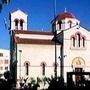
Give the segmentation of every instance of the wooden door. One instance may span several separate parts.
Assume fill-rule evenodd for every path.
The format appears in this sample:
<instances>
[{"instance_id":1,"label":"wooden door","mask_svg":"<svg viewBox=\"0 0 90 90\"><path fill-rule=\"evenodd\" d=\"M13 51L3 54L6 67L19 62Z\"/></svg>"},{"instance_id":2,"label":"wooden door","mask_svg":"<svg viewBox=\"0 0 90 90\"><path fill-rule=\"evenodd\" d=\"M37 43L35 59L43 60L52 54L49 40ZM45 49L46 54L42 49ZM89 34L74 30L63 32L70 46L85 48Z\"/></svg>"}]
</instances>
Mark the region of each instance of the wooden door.
<instances>
[{"instance_id":1,"label":"wooden door","mask_svg":"<svg viewBox=\"0 0 90 90\"><path fill-rule=\"evenodd\" d=\"M75 75L75 81L77 82L81 81L81 77L83 76L80 75ZM75 72L82 72L82 68L75 68Z\"/></svg>"}]
</instances>

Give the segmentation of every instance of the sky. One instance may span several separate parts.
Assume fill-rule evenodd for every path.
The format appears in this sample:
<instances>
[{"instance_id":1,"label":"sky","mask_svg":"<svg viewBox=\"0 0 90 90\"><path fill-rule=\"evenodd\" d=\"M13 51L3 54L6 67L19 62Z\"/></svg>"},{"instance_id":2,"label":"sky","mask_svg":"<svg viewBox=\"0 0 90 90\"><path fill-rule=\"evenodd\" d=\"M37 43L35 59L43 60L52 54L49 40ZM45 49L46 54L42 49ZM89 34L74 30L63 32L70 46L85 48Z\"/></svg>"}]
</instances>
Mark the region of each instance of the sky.
<instances>
[{"instance_id":1,"label":"sky","mask_svg":"<svg viewBox=\"0 0 90 90\"><path fill-rule=\"evenodd\" d=\"M9 31L6 27L5 29L4 18L5 18L7 22L7 26L8 28L10 27L9 16L10 12L12 12L16 10L17 9L19 9L23 11L28 14L28 30L36 30L51 31L51 22L54 18L54 0L11 0L10 4L8 5L4 5L3 8L2 12L0 14L0 48L7 49L11 48L10 47L10 38ZM67 12L69 12L73 14L78 20L80 20L82 26L88 29L89 31L90 27L90 0L56 0L56 16L61 13L64 12L65 8L67 9Z\"/></svg>"}]
</instances>

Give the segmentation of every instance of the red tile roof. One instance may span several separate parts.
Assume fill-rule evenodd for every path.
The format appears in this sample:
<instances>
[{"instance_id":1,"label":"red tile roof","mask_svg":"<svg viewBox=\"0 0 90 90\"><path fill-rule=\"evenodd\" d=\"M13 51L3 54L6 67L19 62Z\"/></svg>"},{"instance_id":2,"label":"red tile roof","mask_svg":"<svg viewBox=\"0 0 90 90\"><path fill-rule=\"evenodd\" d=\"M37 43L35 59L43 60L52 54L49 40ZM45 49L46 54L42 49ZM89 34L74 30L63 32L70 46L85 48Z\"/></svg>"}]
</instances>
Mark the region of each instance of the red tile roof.
<instances>
[{"instance_id":1,"label":"red tile roof","mask_svg":"<svg viewBox=\"0 0 90 90\"><path fill-rule=\"evenodd\" d=\"M54 41L50 40L38 39L29 39L16 37L14 38L16 43L23 44L39 44L50 45L48 44L53 45L54 43Z\"/></svg>"},{"instance_id":2,"label":"red tile roof","mask_svg":"<svg viewBox=\"0 0 90 90\"><path fill-rule=\"evenodd\" d=\"M37 44L50 45L54 45L55 43L53 40L49 39L37 39L25 38L21 38L17 36L14 35L14 37L15 43L22 44ZM31 34L42 35L46 35L53 36L53 33L52 32L38 31L32 31L18 30L13 30L13 33L18 34Z\"/></svg>"},{"instance_id":3,"label":"red tile roof","mask_svg":"<svg viewBox=\"0 0 90 90\"><path fill-rule=\"evenodd\" d=\"M22 30L11 30L16 34L32 34L45 35L53 35L53 33L48 31L34 31Z\"/></svg>"},{"instance_id":4,"label":"red tile roof","mask_svg":"<svg viewBox=\"0 0 90 90\"><path fill-rule=\"evenodd\" d=\"M75 18L75 17L72 13L66 12L59 14L56 18L56 19L60 19L61 21L61 19L70 18Z\"/></svg>"}]
</instances>

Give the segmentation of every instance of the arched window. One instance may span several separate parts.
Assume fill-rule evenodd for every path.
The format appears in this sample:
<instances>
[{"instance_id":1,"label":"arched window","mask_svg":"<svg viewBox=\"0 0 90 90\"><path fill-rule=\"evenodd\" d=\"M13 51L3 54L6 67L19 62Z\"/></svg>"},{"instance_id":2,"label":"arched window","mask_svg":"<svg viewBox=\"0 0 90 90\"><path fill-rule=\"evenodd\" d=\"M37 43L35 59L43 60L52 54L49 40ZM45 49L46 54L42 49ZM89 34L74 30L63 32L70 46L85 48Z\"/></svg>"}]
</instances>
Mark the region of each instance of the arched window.
<instances>
[{"instance_id":1,"label":"arched window","mask_svg":"<svg viewBox=\"0 0 90 90\"><path fill-rule=\"evenodd\" d=\"M62 21L58 21L59 29L61 29L61 27Z\"/></svg>"},{"instance_id":2,"label":"arched window","mask_svg":"<svg viewBox=\"0 0 90 90\"><path fill-rule=\"evenodd\" d=\"M18 19L16 19L14 20L15 24L15 29L18 29L18 23L19 23Z\"/></svg>"},{"instance_id":3,"label":"arched window","mask_svg":"<svg viewBox=\"0 0 90 90\"><path fill-rule=\"evenodd\" d=\"M43 62L42 67L42 75L45 75L45 64Z\"/></svg>"},{"instance_id":4,"label":"arched window","mask_svg":"<svg viewBox=\"0 0 90 90\"><path fill-rule=\"evenodd\" d=\"M72 44L74 48L75 46L75 37L72 37Z\"/></svg>"},{"instance_id":5,"label":"arched window","mask_svg":"<svg viewBox=\"0 0 90 90\"><path fill-rule=\"evenodd\" d=\"M71 47L75 47L76 43L76 39L75 35L73 35L70 37L71 43Z\"/></svg>"},{"instance_id":6,"label":"arched window","mask_svg":"<svg viewBox=\"0 0 90 90\"><path fill-rule=\"evenodd\" d=\"M82 37L82 42L84 48L85 46L85 39L86 38Z\"/></svg>"},{"instance_id":7,"label":"arched window","mask_svg":"<svg viewBox=\"0 0 90 90\"><path fill-rule=\"evenodd\" d=\"M30 64L27 60L24 64L25 68L25 74L28 75L29 75L29 68Z\"/></svg>"},{"instance_id":8,"label":"arched window","mask_svg":"<svg viewBox=\"0 0 90 90\"><path fill-rule=\"evenodd\" d=\"M80 46L80 35L81 34L77 33L77 42L79 48Z\"/></svg>"},{"instance_id":9,"label":"arched window","mask_svg":"<svg viewBox=\"0 0 90 90\"><path fill-rule=\"evenodd\" d=\"M23 30L23 26L24 20L21 19L20 22L20 29Z\"/></svg>"},{"instance_id":10,"label":"arched window","mask_svg":"<svg viewBox=\"0 0 90 90\"><path fill-rule=\"evenodd\" d=\"M42 75L45 75L45 71L46 63L44 62L41 63L42 69Z\"/></svg>"},{"instance_id":11,"label":"arched window","mask_svg":"<svg viewBox=\"0 0 90 90\"><path fill-rule=\"evenodd\" d=\"M25 66L26 70L26 75L30 74L29 73L29 64L27 62Z\"/></svg>"},{"instance_id":12,"label":"arched window","mask_svg":"<svg viewBox=\"0 0 90 90\"><path fill-rule=\"evenodd\" d=\"M72 26L72 21L68 21L69 25L69 28L73 27Z\"/></svg>"}]
</instances>

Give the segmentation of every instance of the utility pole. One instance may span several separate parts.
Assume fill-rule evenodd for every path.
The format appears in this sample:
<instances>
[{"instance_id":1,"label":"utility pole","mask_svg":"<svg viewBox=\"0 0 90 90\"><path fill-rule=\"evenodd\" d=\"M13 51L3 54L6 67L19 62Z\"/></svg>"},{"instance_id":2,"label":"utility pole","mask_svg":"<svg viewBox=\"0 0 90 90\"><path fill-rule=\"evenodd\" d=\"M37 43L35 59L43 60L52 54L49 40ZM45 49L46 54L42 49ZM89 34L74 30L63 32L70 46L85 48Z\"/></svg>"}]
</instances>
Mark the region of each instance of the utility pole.
<instances>
[{"instance_id":1,"label":"utility pole","mask_svg":"<svg viewBox=\"0 0 90 90\"><path fill-rule=\"evenodd\" d=\"M56 33L57 35L56 26L56 0L54 0L54 21L55 19L54 24L54 31L55 43L55 72L54 70L55 74L55 78L57 78L57 53L56 40Z\"/></svg>"},{"instance_id":2,"label":"utility pole","mask_svg":"<svg viewBox=\"0 0 90 90\"><path fill-rule=\"evenodd\" d=\"M61 31L62 35L62 39L61 52L61 62L60 60L61 64L60 67L61 65L60 72L60 77L64 79L64 34L63 30Z\"/></svg>"}]
</instances>

